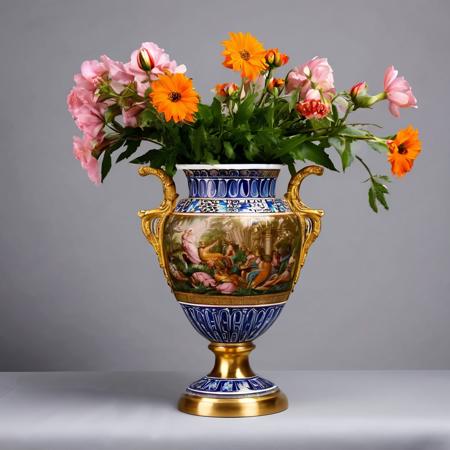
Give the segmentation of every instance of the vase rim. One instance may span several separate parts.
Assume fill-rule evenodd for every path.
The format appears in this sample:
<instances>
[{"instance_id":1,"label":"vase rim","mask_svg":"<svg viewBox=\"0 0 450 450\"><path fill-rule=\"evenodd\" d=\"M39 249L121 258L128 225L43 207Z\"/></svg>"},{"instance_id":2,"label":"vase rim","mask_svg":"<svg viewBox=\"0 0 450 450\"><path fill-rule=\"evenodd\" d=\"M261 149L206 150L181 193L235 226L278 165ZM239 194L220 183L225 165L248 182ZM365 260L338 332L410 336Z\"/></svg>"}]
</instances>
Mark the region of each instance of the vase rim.
<instances>
[{"instance_id":1,"label":"vase rim","mask_svg":"<svg viewBox=\"0 0 450 450\"><path fill-rule=\"evenodd\" d=\"M281 164L253 164L249 163L247 164L177 164L175 168L182 170L198 170L221 169L237 169L235 170L244 169L280 169L285 165Z\"/></svg>"}]
</instances>

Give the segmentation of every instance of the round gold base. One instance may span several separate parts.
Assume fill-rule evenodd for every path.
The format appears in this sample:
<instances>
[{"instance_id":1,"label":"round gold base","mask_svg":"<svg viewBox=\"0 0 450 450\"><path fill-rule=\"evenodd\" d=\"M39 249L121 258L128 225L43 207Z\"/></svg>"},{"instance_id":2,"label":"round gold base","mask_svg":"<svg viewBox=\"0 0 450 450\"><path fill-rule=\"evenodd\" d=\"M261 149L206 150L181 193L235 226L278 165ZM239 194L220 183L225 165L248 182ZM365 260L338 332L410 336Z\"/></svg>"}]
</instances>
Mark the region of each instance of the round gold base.
<instances>
[{"instance_id":1,"label":"round gold base","mask_svg":"<svg viewBox=\"0 0 450 450\"><path fill-rule=\"evenodd\" d=\"M282 391L278 390L269 394L260 396L235 398L216 398L185 394L179 399L178 408L182 412L194 415L210 417L247 417L267 415L277 413L287 409L288 405L288 401L286 396Z\"/></svg>"}]
</instances>

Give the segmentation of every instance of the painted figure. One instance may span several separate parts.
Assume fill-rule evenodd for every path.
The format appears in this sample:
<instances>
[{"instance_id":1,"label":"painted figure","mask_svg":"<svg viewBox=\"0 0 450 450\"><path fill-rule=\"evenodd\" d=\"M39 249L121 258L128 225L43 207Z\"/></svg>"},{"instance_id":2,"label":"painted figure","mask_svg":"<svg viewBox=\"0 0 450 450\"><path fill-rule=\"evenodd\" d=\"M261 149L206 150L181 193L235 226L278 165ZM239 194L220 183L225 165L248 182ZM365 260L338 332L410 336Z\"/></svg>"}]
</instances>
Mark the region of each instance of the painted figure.
<instances>
[{"instance_id":1,"label":"painted figure","mask_svg":"<svg viewBox=\"0 0 450 450\"><path fill-rule=\"evenodd\" d=\"M201 259L200 259L198 250L194 242L193 232L192 228L188 228L182 235L182 244L185 256L191 263L196 264L201 264Z\"/></svg>"}]
</instances>

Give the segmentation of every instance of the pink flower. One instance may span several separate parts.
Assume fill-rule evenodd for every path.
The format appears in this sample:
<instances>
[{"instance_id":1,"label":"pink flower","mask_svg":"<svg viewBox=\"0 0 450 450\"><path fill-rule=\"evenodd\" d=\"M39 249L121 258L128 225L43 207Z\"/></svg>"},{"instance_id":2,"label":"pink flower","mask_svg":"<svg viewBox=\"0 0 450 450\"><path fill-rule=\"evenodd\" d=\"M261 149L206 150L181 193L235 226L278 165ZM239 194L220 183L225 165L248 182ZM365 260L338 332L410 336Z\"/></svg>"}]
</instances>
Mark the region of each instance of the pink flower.
<instances>
[{"instance_id":1,"label":"pink flower","mask_svg":"<svg viewBox=\"0 0 450 450\"><path fill-rule=\"evenodd\" d=\"M103 63L96 60L87 60L82 63L81 68L81 75L83 79L92 85L96 86L101 82L102 78L106 71L106 67Z\"/></svg>"},{"instance_id":2,"label":"pink flower","mask_svg":"<svg viewBox=\"0 0 450 450\"><path fill-rule=\"evenodd\" d=\"M412 88L408 82L404 77L398 77L398 72L393 66L389 66L385 71L384 80L384 92L386 93L389 104L389 109L392 115L396 117L400 116L399 108L417 107L417 101L412 92Z\"/></svg>"},{"instance_id":3,"label":"pink flower","mask_svg":"<svg viewBox=\"0 0 450 450\"><path fill-rule=\"evenodd\" d=\"M73 139L73 153L75 158L79 160L83 169L86 170L89 178L96 185L100 184L100 177L97 159L92 156L92 151L95 145L95 141L92 141L87 135L82 138L75 136Z\"/></svg>"},{"instance_id":4,"label":"pink flower","mask_svg":"<svg viewBox=\"0 0 450 450\"><path fill-rule=\"evenodd\" d=\"M333 71L326 58L320 58L316 56L304 64L296 67L288 74L286 89L287 93L291 92L296 89L300 89L300 98L305 99L308 91L312 89L317 90L321 93L324 98L329 99L335 94Z\"/></svg>"},{"instance_id":5,"label":"pink flower","mask_svg":"<svg viewBox=\"0 0 450 450\"><path fill-rule=\"evenodd\" d=\"M137 127L138 123L138 116L143 109L144 109L144 105L138 104L137 104L127 109L122 109L122 113L123 123L125 127Z\"/></svg>"},{"instance_id":6,"label":"pink flower","mask_svg":"<svg viewBox=\"0 0 450 450\"><path fill-rule=\"evenodd\" d=\"M116 93L120 93L127 85L134 81L134 76L126 65L118 61L111 60L107 55L102 55L100 59L107 70L110 81L110 84L112 88Z\"/></svg>"},{"instance_id":7,"label":"pink flower","mask_svg":"<svg viewBox=\"0 0 450 450\"><path fill-rule=\"evenodd\" d=\"M100 142L102 141L104 136L102 130L104 126L104 114L107 107L104 103L90 104L86 103L79 108L76 113L75 120L76 126L91 139L95 139Z\"/></svg>"},{"instance_id":8,"label":"pink flower","mask_svg":"<svg viewBox=\"0 0 450 450\"><path fill-rule=\"evenodd\" d=\"M145 91L149 86L148 81L148 74L140 67L139 60L139 53L142 48L146 49L150 56L154 67L149 72L151 80L157 79L159 75L163 74L167 70L173 73L185 73L187 68L183 65L177 66L176 60L170 60L170 56L161 48L157 44L150 42L145 42L141 44L140 48L132 52L129 63L125 64L126 69L133 74L137 85L138 93L143 96Z\"/></svg>"},{"instance_id":9,"label":"pink flower","mask_svg":"<svg viewBox=\"0 0 450 450\"><path fill-rule=\"evenodd\" d=\"M93 93L83 88L78 85L76 85L70 92L67 97L67 106L69 111L74 119L75 119L77 115L81 108L85 105L94 105L95 101Z\"/></svg>"}]
</instances>

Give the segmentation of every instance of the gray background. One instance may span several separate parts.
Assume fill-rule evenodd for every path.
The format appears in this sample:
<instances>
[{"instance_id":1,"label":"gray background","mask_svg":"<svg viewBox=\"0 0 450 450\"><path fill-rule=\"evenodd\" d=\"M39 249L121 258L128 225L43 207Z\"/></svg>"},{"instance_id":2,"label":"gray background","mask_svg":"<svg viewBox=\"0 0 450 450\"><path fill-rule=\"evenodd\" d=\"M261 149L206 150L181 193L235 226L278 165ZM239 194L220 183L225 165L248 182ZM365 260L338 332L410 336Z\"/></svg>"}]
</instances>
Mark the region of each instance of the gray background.
<instances>
[{"instance_id":1,"label":"gray background","mask_svg":"<svg viewBox=\"0 0 450 450\"><path fill-rule=\"evenodd\" d=\"M157 206L162 194L157 180L138 178L135 165L116 166L103 187L93 187L71 154L71 139L77 133L64 101L82 61L105 54L124 61L143 40L156 41L181 63L186 63L199 91L209 100L214 83L236 78L221 66L220 43L229 31L249 30L268 46L277 46L290 55L292 63L301 63L317 54L330 58L338 88L349 88L355 81L366 80L374 92L381 90L384 68L393 62L412 84L421 108L402 112L400 120L390 117L385 103L355 118L383 123L389 133L411 122L420 129L424 148L411 175L392 184L391 211L375 215L367 208L365 174L356 164L344 175L332 173L305 183L303 197L309 205L326 209L322 234L312 249L299 285L276 325L257 342L253 365L258 369L337 368L450 369L449 238L449 156L448 133L450 2L440 1L207 1L0 1L0 193L1 197L0 370L151 369L160 370L193 369L205 373L211 363L204 339L195 333L166 287L154 254L140 233L137 209ZM378 172L389 171L386 161L362 147L361 152ZM288 179L285 173L278 186L281 195ZM181 174L176 176L180 192L185 192Z\"/></svg>"}]
</instances>

